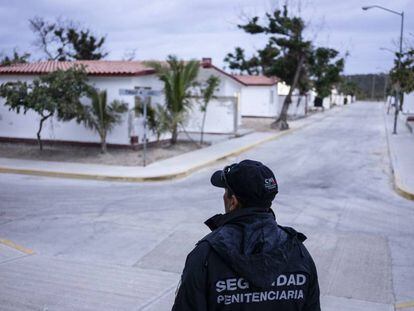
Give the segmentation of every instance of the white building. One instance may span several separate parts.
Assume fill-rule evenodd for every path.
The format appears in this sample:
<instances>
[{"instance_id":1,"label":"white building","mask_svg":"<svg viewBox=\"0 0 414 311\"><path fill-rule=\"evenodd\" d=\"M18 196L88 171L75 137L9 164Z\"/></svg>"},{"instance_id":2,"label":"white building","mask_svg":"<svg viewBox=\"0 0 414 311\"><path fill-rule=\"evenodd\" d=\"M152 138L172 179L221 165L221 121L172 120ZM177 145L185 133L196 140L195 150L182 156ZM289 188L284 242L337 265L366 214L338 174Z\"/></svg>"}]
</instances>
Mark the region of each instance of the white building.
<instances>
[{"instance_id":1,"label":"white building","mask_svg":"<svg viewBox=\"0 0 414 311\"><path fill-rule=\"evenodd\" d=\"M414 114L414 92L410 92L412 93L406 93L404 94L403 111L404 114Z\"/></svg>"},{"instance_id":2,"label":"white building","mask_svg":"<svg viewBox=\"0 0 414 311\"><path fill-rule=\"evenodd\" d=\"M222 134L236 134L241 123L240 95L244 84L239 80L230 74L213 65L210 58L203 58L202 63L202 68L199 73L198 81L202 82L207 80L212 74L220 79L220 83L219 88L211 102L208 105L204 131L205 133ZM200 106L195 99L193 104L193 108L190 115L187 119L186 130L193 133L200 132L202 123L203 114L200 109Z\"/></svg>"},{"instance_id":3,"label":"white building","mask_svg":"<svg viewBox=\"0 0 414 311\"><path fill-rule=\"evenodd\" d=\"M142 142L143 132L143 117L135 117L133 111L136 99L132 96L119 96L119 89L133 89L137 87L145 87L154 90L163 90L163 84L155 74L154 70L146 66L142 61L94 61L59 62L51 61L0 67L0 84L12 81L23 81L30 82L40 75L60 69L65 70L76 64L84 65L89 79L89 83L102 90L107 90L107 96L108 102L117 99L126 102L130 111L124 115L122 123L116 126L107 138L107 143L115 145L129 145L132 137L137 136L139 141ZM237 99L240 94L243 84L235 78L214 66L209 59L203 59L197 80L201 82L205 80L211 75L216 75L221 79L219 90L216 94L217 98L212 100L208 108L205 128L205 132L224 133L232 133L236 132L241 119ZM0 98L0 140L6 141L15 140L35 140L40 116L30 110L25 114L11 111L4 105L5 99ZM50 118L44 125L42 132L42 139L65 142L96 143L100 142L98 134L73 121L67 122L61 122L54 118ZM200 131L201 119L202 115L195 100L192 110L188 118L187 130L196 132ZM165 102L163 95L151 98L152 104ZM152 141L156 139L155 135L150 133L147 140Z\"/></svg>"},{"instance_id":4,"label":"white building","mask_svg":"<svg viewBox=\"0 0 414 311\"><path fill-rule=\"evenodd\" d=\"M274 77L247 75L232 75L243 84L240 95L240 99L241 115L244 117L276 117L280 110L278 91L279 80Z\"/></svg>"}]
</instances>

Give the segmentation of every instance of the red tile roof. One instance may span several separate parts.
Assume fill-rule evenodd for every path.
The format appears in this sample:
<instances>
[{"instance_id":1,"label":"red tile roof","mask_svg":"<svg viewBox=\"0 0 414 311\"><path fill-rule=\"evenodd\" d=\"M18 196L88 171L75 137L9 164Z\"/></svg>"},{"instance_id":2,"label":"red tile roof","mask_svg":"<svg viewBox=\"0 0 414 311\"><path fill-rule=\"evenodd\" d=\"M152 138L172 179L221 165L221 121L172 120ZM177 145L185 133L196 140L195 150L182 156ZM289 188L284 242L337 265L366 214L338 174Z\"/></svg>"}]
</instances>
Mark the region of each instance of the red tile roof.
<instances>
[{"instance_id":1,"label":"red tile roof","mask_svg":"<svg viewBox=\"0 0 414 311\"><path fill-rule=\"evenodd\" d=\"M124 75L131 76L153 74L154 70L151 68L145 66L143 62L137 61L108 61L96 60L94 61L49 61L29 63L10 65L12 66L0 66L0 75L15 74L35 75L39 74L43 74L55 71L59 69L66 70L75 65L84 65L86 72L90 75Z\"/></svg>"},{"instance_id":2,"label":"red tile roof","mask_svg":"<svg viewBox=\"0 0 414 311\"><path fill-rule=\"evenodd\" d=\"M271 86L276 84L279 80L278 78L274 77L268 77L260 75L233 75L236 79L240 81L244 84L250 86Z\"/></svg>"},{"instance_id":3,"label":"red tile roof","mask_svg":"<svg viewBox=\"0 0 414 311\"><path fill-rule=\"evenodd\" d=\"M153 74L155 72L152 68L145 66L145 62L139 61L121 61L99 60L91 60L89 61L48 61L29 63L10 65L12 66L0 66L0 75L8 75L12 74L23 75L34 75L50 73L59 69L66 70L76 65L84 65L88 75L97 76L136 76ZM271 86L277 83L278 79L274 77L242 75L232 75L222 70L215 66L208 60L203 60L200 65L204 68L212 68L233 79L237 82L243 85Z\"/></svg>"}]
</instances>

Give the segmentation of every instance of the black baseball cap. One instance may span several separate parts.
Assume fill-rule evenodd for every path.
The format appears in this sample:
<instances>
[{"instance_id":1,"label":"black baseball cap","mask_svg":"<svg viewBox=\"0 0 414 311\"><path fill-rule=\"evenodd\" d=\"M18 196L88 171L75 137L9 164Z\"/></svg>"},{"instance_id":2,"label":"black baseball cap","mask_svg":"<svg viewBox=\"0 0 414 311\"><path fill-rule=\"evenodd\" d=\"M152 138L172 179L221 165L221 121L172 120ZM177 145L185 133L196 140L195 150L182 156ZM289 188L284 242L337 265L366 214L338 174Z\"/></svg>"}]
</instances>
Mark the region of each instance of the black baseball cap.
<instances>
[{"instance_id":1,"label":"black baseball cap","mask_svg":"<svg viewBox=\"0 0 414 311\"><path fill-rule=\"evenodd\" d=\"M260 162L251 160L244 160L239 163L235 163L225 167L223 170L219 170L213 173L211 180L212 185L222 188L228 188L244 203L250 206L256 206L269 205L273 200L278 192L278 185L275 177L272 171L266 166Z\"/></svg>"}]
</instances>

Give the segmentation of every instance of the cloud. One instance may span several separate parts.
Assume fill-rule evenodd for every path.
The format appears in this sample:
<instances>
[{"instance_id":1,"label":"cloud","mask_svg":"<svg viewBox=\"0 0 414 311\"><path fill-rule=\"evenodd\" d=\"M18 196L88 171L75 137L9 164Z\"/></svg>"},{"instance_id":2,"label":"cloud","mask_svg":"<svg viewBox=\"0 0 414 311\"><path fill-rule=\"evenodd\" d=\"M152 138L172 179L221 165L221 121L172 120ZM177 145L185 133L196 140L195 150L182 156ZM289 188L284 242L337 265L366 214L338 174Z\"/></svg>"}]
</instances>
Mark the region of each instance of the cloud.
<instances>
[{"instance_id":1,"label":"cloud","mask_svg":"<svg viewBox=\"0 0 414 311\"><path fill-rule=\"evenodd\" d=\"M210 55L218 66L223 66L223 57L237 46L241 46L251 53L265 43L264 37L245 34L235 26L243 17L263 14L274 6L273 1L263 0L192 0L122 0L90 1L78 0L16 0L12 1L0 0L0 51L10 52L13 48L18 47L20 51L29 51L39 58L41 54L31 44L35 39L28 26L28 19L37 16L52 20L59 17L77 21L99 35L106 35L106 48L110 53L108 57L113 60L122 58L126 50L135 49L138 59L161 59L172 53L184 58L199 58ZM393 42L398 38L399 24L398 16L379 10L362 11L360 6L372 4L368 1L350 0L346 1L316 0L302 0L300 7L297 2L291 1L293 10L299 11L308 23L307 37L315 39L316 44L336 48L344 55L346 51L350 52L346 65L346 73L370 72L389 69L392 65L392 54L379 50L380 47L393 48ZM396 10L404 10L406 15L406 30L414 29L413 9L409 0L396 0L392 2L376 0L379 5L390 6Z\"/></svg>"}]
</instances>

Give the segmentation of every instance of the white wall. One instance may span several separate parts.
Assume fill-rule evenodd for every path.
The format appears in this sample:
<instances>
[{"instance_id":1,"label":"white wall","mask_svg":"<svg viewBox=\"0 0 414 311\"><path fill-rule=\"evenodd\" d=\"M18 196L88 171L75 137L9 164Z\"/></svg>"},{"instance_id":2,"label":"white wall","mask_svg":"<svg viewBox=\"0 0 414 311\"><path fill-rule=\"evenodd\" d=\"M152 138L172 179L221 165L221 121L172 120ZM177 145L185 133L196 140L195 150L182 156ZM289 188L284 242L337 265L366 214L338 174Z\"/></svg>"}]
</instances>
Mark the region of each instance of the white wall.
<instances>
[{"instance_id":1,"label":"white wall","mask_svg":"<svg viewBox=\"0 0 414 311\"><path fill-rule=\"evenodd\" d=\"M276 85L272 86L244 86L241 91L240 101L241 103L241 115L244 116L267 117L275 117L280 109L279 104L279 99L277 91L277 86Z\"/></svg>"},{"instance_id":2,"label":"white wall","mask_svg":"<svg viewBox=\"0 0 414 311\"><path fill-rule=\"evenodd\" d=\"M292 101L289 107L288 114L290 116L304 116L305 114L306 104L309 108L309 96L299 96L298 94L294 94L293 96L292 94ZM298 102L299 100L299 104L298 106Z\"/></svg>"},{"instance_id":3,"label":"white wall","mask_svg":"<svg viewBox=\"0 0 414 311\"><path fill-rule=\"evenodd\" d=\"M218 99L212 99L208 105L205 128L205 132L214 133L234 133L234 121L236 117L237 122L237 126L241 126L241 112L240 97L242 85L232 78L212 68L200 68L199 74L196 80L201 83L205 82L211 75L218 77L220 80L220 84L215 95ZM192 104L192 109L187 117L186 130L192 132L200 132L202 120L202 113L200 110L200 105L195 99ZM221 97L231 97L228 99L224 99Z\"/></svg>"},{"instance_id":4,"label":"white wall","mask_svg":"<svg viewBox=\"0 0 414 311\"><path fill-rule=\"evenodd\" d=\"M0 137L6 137L35 139L39 124L40 116L34 112L28 112L24 115L21 111L20 115L13 111L9 111L7 106L4 105L5 99L0 97ZM43 139L84 142L99 142L99 135L74 121L66 122L58 122L55 116L44 122L44 127L41 134ZM108 95L108 102L117 99L121 99L126 102L131 108L133 103L132 98L121 98L118 94L119 88L127 88L131 87L131 78L127 77L112 77L109 79L102 77L90 77L89 82L102 90L106 88ZM120 144L129 144L128 125L125 121L128 117L125 113L122 123L114 128L107 138L107 143ZM0 83L19 80L28 82L32 81L35 76L0 76Z\"/></svg>"},{"instance_id":5,"label":"white wall","mask_svg":"<svg viewBox=\"0 0 414 311\"><path fill-rule=\"evenodd\" d=\"M237 97L238 101L237 102L237 108L235 112L233 112L237 114L238 126L240 126L242 122L241 105L241 91L243 87L241 83L230 77L214 69L210 68L201 68L199 73L198 80L202 81L206 79L211 75L219 76L221 82L219 87L219 91L216 94L216 96L224 96Z\"/></svg>"},{"instance_id":6,"label":"white wall","mask_svg":"<svg viewBox=\"0 0 414 311\"><path fill-rule=\"evenodd\" d=\"M117 99L127 103L130 111L124 114L121 124L117 125L109 134L107 138L107 143L129 145L131 136L138 136L139 142L143 143L143 116L136 117L133 111L135 100L133 96L119 96L119 89L132 89L136 87L149 87L153 90L163 90L163 84L155 74L146 76L123 77L111 76L107 77L89 76L89 83L102 90L107 90L108 102ZM5 100L0 97L0 137L35 139L40 119L39 115L33 112L29 112L25 115L9 111L8 107L4 105ZM42 134L42 139L82 142L100 142L99 135L74 121L66 122L60 122L55 118L51 118L44 123ZM234 132L234 117L237 117L238 125L241 125L241 117L240 108L226 102L218 102L213 100L210 104L206 124L206 131L221 133ZM211 75L219 76L221 82L216 96L229 96L236 97L240 96L241 84L214 69L201 68L197 80L204 81ZM194 131L199 131L198 122L201 114L195 102L194 107L188 117L191 122L191 126ZM0 83L17 80L31 82L36 76L1 75ZM165 96L153 96L150 101L154 106L158 103L165 104ZM148 141L156 141L156 135L148 130L147 137ZM171 134L165 134L162 139L170 138Z\"/></svg>"},{"instance_id":7,"label":"white wall","mask_svg":"<svg viewBox=\"0 0 414 311\"><path fill-rule=\"evenodd\" d=\"M282 81L277 83L277 91L279 95L283 95L285 96L289 93L290 87L291 86L289 86L284 82Z\"/></svg>"},{"instance_id":8,"label":"white wall","mask_svg":"<svg viewBox=\"0 0 414 311\"><path fill-rule=\"evenodd\" d=\"M90 142L99 142L99 137L97 133L84 127L82 124L78 124L74 121L66 122L59 122L55 119L53 127L49 127L50 139L69 141ZM134 102L133 97L129 96L123 96L119 95L119 89L124 88L133 88L133 82L131 77L89 77L89 83L102 90L107 90L107 99L108 103L114 100L121 100L128 104L129 109L132 109ZM113 129L109 134L107 138L107 143L127 145L130 143L129 132L130 129L128 125L128 113L125 113L122 118L122 122Z\"/></svg>"},{"instance_id":9,"label":"white wall","mask_svg":"<svg viewBox=\"0 0 414 311\"><path fill-rule=\"evenodd\" d=\"M314 101L316 96L316 92L313 90L312 90L308 92L308 107L314 107Z\"/></svg>"},{"instance_id":10,"label":"white wall","mask_svg":"<svg viewBox=\"0 0 414 311\"><path fill-rule=\"evenodd\" d=\"M338 105L343 105L344 98L343 94L332 94L331 97L332 98L331 103Z\"/></svg>"},{"instance_id":11,"label":"white wall","mask_svg":"<svg viewBox=\"0 0 414 311\"><path fill-rule=\"evenodd\" d=\"M347 104L350 104L352 100L352 96L348 95L344 95L343 93L337 93L334 89L332 92L331 98L332 98L331 102L337 105L344 105L344 101L346 97L347 100Z\"/></svg>"},{"instance_id":12,"label":"white wall","mask_svg":"<svg viewBox=\"0 0 414 311\"><path fill-rule=\"evenodd\" d=\"M331 108L331 102L329 97L325 97L323 100L323 103L322 104L325 109L327 109Z\"/></svg>"},{"instance_id":13,"label":"white wall","mask_svg":"<svg viewBox=\"0 0 414 311\"><path fill-rule=\"evenodd\" d=\"M214 99L208 104L204 132L209 133L218 133L222 134L235 133L237 130L237 126L235 129L235 107L237 99L236 97L230 98L229 97L223 98L217 97L219 98ZM185 127L187 131L192 132L201 132L203 114L199 108L199 106L194 99L193 104L193 108L187 120Z\"/></svg>"},{"instance_id":14,"label":"white wall","mask_svg":"<svg viewBox=\"0 0 414 311\"><path fill-rule=\"evenodd\" d=\"M410 93L405 93L404 96L403 108L403 112L409 114L414 114L414 92Z\"/></svg>"}]
</instances>

